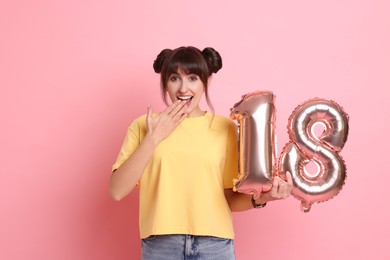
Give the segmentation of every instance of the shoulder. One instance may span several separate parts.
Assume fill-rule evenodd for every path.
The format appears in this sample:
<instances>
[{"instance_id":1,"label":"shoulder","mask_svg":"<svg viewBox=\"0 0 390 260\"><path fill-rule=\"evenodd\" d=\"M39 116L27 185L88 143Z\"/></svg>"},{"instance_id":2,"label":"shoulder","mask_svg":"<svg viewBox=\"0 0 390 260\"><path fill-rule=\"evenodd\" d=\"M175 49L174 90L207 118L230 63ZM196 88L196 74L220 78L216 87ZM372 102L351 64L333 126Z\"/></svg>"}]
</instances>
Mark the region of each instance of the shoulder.
<instances>
[{"instance_id":1,"label":"shoulder","mask_svg":"<svg viewBox=\"0 0 390 260\"><path fill-rule=\"evenodd\" d=\"M229 118L228 118L224 116L215 114L214 117L214 119L222 123L229 124L235 124L235 122Z\"/></svg>"},{"instance_id":2,"label":"shoulder","mask_svg":"<svg viewBox=\"0 0 390 260\"><path fill-rule=\"evenodd\" d=\"M141 129L147 128L146 127L146 114L142 114L144 115L139 116L132 121L128 128L129 131L137 132L138 131Z\"/></svg>"},{"instance_id":3,"label":"shoulder","mask_svg":"<svg viewBox=\"0 0 390 260\"><path fill-rule=\"evenodd\" d=\"M142 115L141 115L136 118L135 118L133 122L134 122L141 123L139 122L145 123L146 121L146 116L148 115L144 114Z\"/></svg>"},{"instance_id":4,"label":"shoulder","mask_svg":"<svg viewBox=\"0 0 390 260\"><path fill-rule=\"evenodd\" d=\"M226 128L235 128L237 127L236 122L224 116L218 115L214 115L213 122L212 124L216 123L216 126Z\"/></svg>"}]
</instances>

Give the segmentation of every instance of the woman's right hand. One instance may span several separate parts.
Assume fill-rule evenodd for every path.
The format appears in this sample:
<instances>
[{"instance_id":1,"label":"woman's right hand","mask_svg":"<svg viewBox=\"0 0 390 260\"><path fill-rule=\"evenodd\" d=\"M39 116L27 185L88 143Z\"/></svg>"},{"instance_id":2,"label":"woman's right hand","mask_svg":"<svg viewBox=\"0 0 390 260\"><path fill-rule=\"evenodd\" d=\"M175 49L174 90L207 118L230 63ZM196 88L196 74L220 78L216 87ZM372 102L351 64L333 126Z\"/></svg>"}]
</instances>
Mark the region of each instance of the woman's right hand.
<instances>
[{"instance_id":1,"label":"woman's right hand","mask_svg":"<svg viewBox=\"0 0 390 260\"><path fill-rule=\"evenodd\" d=\"M187 117L186 110L187 106L185 101L176 100L177 101L168 106L163 112L154 117L152 115L152 108L149 104L147 111L146 124L147 122L147 134L154 140L156 144L160 142L172 133L177 126Z\"/></svg>"},{"instance_id":2,"label":"woman's right hand","mask_svg":"<svg viewBox=\"0 0 390 260\"><path fill-rule=\"evenodd\" d=\"M186 118L186 102L177 101L155 117L152 116L152 109L149 105L146 118L147 128L147 134L138 147L131 155L112 175L110 181L110 193L112 198L116 200L120 200L128 195L132 191L136 184L140 179L144 171L146 166L153 154L155 148L158 143L172 133L177 126Z\"/></svg>"}]
</instances>

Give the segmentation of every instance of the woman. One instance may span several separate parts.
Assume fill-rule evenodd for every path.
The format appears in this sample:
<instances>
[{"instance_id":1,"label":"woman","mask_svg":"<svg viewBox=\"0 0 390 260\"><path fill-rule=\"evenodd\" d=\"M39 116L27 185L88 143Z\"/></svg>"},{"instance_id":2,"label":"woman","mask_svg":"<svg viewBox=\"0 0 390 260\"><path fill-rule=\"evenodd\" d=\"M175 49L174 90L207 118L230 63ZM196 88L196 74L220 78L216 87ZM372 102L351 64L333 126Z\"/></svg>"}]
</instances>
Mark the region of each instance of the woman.
<instances>
[{"instance_id":1,"label":"woman","mask_svg":"<svg viewBox=\"0 0 390 260\"><path fill-rule=\"evenodd\" d=\"M231 211L240 211L265 206L268 201L285 198L290 195L292 187L291 175L287 174L287 182L275 176L273 188L255 201L250 195L232 192L233 179L238 177L237 126L233 121L201 109L200 102L204 94L212 113L213 108L208 95L208 87L212 77L222 66L222 59L218 52L212 48L206 48L202 51L194 47L181 47L173 50L165 49L159 54L153 64L155 72L161 74L161 91L167 107L162 113L153 114L150 105L146 114L135 120L129 128L117 160L113 167L113 172L110 182L110 194L116 200L120 200L130 193L136 185L140 189L140 216L139 220L143 259L203 259L235 259L233 239L234 234Z\"/></svg>"}]
</instances>

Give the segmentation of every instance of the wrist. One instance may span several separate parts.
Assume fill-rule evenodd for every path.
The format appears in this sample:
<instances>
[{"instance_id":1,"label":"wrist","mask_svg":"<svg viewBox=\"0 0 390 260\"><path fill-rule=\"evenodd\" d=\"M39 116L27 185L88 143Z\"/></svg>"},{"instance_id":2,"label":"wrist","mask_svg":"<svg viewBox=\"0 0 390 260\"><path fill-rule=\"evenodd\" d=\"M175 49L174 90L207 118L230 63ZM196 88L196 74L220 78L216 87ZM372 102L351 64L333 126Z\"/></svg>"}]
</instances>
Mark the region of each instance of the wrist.
<instances>
[{"instance_id":1,"label":"wrist","mask_svg":"<svg viewBox=\"0 0 390 260\"><path fill-rule=\"evenodd\" d=\"M276 198L272 197L270 192L269 191L267 192L262 194L261 197L259 197L256 201L256 203L266 203L272 201L276 200L274 199Z\"/></svg>"},{"instance_id":2,"label":"wrist","mask_svg":"<svg viewBox=\"0 0 390 260\"><path fill-rule=\"evenodd\" d=\"M160 141L159 140L155 135L148 133L144 136L146 137L142 140L145 142L146 142L155 147L159 144Z\"/></svg>"},{"instance_id":3,"label":"wrist","mask_svg":"<svg viewBox=\"0 0 390 260\"><path fill-rule=\"evenodd\" d=\"M251 201L253 208L262 208L266 206L267 202L268 201L264 201L262 198L264 197L262 196L259 198L255 200L253 196L251 198Z\"/></svg>"},{"instance_id":4,"label":"wrist","mask_svg":"<svg viewBox=\"0 0 390 260\"><path fill-rule=\"evenodd\" d=\"M261 196L255 200L256 204L263 204L268 202L269 200L267 194L268 193L265 193L261 194Z\"/></svg>"}]
</instances>

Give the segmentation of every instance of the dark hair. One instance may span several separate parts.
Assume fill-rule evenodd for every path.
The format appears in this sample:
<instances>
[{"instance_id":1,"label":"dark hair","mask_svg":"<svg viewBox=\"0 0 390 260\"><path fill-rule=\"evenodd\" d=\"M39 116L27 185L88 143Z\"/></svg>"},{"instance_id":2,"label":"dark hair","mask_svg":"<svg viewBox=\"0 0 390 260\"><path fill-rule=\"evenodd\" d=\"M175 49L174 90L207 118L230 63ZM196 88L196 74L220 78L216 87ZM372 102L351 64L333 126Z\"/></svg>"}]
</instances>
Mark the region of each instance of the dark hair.
<instances>
[{"instance_id":1,"label":"dark hair","mask_svg":"<svg viewBox=\"0 0 390 260\"><path fill-rule=\"evenodd\" d=\"M180 47L173 50L169 49L165 49L160 52L153 64L154 71L161 74L161 90L163 99L166 104L168 104L166 92L169 78L172 73L178 73L179 67L185 74L193 74L198 75L204 85L205 96L208 105L214 114L214 110L208 94L208 79L212 73L217 73L222 67L222 59L219 53L215 49L208 47L201 51L195 47L189 46L187 47Z\"/></svg>"}]
</instances>

